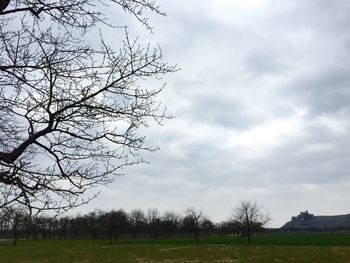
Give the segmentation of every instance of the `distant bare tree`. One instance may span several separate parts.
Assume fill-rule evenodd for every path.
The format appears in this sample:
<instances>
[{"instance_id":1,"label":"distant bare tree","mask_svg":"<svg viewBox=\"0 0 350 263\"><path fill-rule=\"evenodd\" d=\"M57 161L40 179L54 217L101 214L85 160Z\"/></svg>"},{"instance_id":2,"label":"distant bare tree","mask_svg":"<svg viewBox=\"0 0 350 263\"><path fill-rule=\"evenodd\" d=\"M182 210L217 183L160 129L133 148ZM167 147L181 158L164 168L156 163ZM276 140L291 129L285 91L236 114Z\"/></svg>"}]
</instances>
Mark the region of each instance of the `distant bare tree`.
<instances>
[{"instance_id":1,"label":"distant bare tree","mask_svg":"<svg viewBox=\"0 0 350 263\"><path fill-rule=\"evenodd\" d=\"M17 207L15 208L11 207L7 207L0 210L0 229L9 232L11 232L13 239L13 244L16 245L21 234L22 235L23 235L25 230L28 218L27 211L19 208Z\"/></svg>"},{"instance_id":2,"label":"distant bare tree","mask_svg":"<svg viewBox=\"0 0 350 263\"><path fill-rule=\"evenodd\" d=\"M128 223L129 225L128 218L128 214L123 210L121 209L115 212L115 224L116 230L114 234L115 236L115 238L122 237L128 230Z\"/></svg>"},{"instance_id":3,"label":"distant bare tree","mask_svg":"<svg viewBox=\"0 0 350 263\"><path fill-rule=\"evenodd\" d=\"M184 230L190 231L194 238L196 243L199 243L200 227L204 218L203 212L195 209L196 208L190 207L192 208L188 208L185 212L185 216L182 221L183 227L186 229Z\"/></svg>"},{"instance_id":4,"label":"distant bare tree","mask_svg":"<svg viewBox=\"0 0 350 263\"><path fill-rule=\"evenodd\" d=\"M179 229L181 220L181 216L178 214L172 211L166 211L162 216L161 220L162 222L162 232L169 235L169 234L173 233L174 235Z\"/></svg>"},{"instance_id":5,"label":"distant bare tree","mask_svg":"<svg viewBox=\"0 0 350 263\"><path fill-rule=\"evenodd\" d=\"M151 89L142 87L142 81L153 77L158 78L167 73L177 70L163 61L160 48L141 47L137 41L131 40L126 30L125 39L118 50L113 49L100 37L101 48L97 49L85 43L83 37L89 30L101 25L116 29L100 10L100 5L116 5L137 18L146 28L151 29L144 12L149 11L164 15L153 0L64 0L60 1L44 0L13 0L0 2L0 194L0 208L18 204L33 209L62 211L89 201L94 195L84 198L82 195L95 186L108 184L120 173L123 167L143 162L137 153L141 150L153 151L158 148L145 145L145 137L138 133L139 128L146 125L150 119L159 124L168 116L155 99L162 88Z\"/></svg>"},{"instance_id":6,"label":"distant bare tree","mask_svg":"<svg viewBox=\"0 0 350 263\"><path fill-rule=\"evenodd\" d=\"M146 218L144 212L140 209L133 209L130 213L130 219L132 224L133 232L133 236L135 240L138 236L138 235L142 233L146 229L144 229L147 223Z\"/></svg>"},{"instance_id":7,"label":"distant bare tree","mask_svg":"<svg viewBox=\"0 0 350 263\"><path fill-rule=\"evenodd\" d=\"M215 229L215 226L211 219L207 217L203 217L202 221L201 222L200 228L206 233L207 237L210 237Z\"/></svg>"},{"instance_id":8,"label":"distant bare tree","mask_svg":"<svg viewBox=\"0 0 350 263\"><path fill-rule=\"evenodd\" d=\"M253 229L259 226L260 228L264 226L269 223L271 219L268 214L264 214L261 210L262 210L257 204L256 202L246 201L241 201L238 207L236 207L233 211L233 220L241 225L242 228L247 238L248 244L251 244L251 237Z\"/></svg>"},{"instance_id":9,"label":"distant bare tree","mask_svg":"<svg viewBox=\"0 0 350 263\"><path fill-rule=\"evenodd\" d=\"M154 209L149 209L147 212L147 221L149 228L150 231L152 235L156 240L160 238L161 224L161 219L159 210L156 208L152 208Z\"/></svg>"}]
</instances>

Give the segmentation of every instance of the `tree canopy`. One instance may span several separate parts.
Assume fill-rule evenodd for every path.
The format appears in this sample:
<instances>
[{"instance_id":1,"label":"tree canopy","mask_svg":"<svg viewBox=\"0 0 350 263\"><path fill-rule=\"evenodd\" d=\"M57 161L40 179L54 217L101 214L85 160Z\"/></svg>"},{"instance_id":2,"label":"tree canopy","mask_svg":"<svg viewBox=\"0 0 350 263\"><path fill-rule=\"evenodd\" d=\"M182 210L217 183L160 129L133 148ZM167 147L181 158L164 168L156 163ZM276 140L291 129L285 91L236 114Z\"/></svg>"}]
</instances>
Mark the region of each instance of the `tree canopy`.
<instances>
[{"instance_id":1,"label":"tree canopy","mask_svg":"<svg viewBox=\"0 0 350 263\"><path fill-rule=\"evenodd\" d=\"M107 26L119 33L121 32L102 11L103 5L118 6L131 14L151 31L145 12L149 11L164 15L154 1L146 0L102 0L98 1L86 0L40 0L28 1L12 0L1 2L0 9L0 190L1 194L0 207L20 205L39 211L44 210L65 210L89 201L95 195L84 198L83 194L94 186L108 184L120 173L122 168L142 161L138 154L140 150L156 151L157 147L151 147L145 144L145 137L138 133L139 128L146 125L149 120L154 120L160 125L164 119L169 117L156 98L162 88L147 89L142 86L142 81L151 78L159 78L164 74L176 71L176 67L163 61L160 47L142 46L130 37L126 28L121 31L125 36L118 50L113 48L103 40L103 33L99 34L99 45L88 43L84 38L86 33L101 26Z\"/></svg>"}]
</instances>

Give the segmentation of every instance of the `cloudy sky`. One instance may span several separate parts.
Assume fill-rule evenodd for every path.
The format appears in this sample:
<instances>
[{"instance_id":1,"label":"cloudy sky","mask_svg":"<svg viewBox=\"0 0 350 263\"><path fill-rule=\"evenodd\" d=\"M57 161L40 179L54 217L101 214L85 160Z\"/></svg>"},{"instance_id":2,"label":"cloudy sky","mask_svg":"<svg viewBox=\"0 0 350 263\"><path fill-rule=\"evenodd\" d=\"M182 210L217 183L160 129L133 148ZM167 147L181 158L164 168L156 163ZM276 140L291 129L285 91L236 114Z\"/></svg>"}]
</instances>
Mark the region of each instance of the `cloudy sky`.
<instances>
[{"instance_id":1,"label":"cloudy sky","mask_svg":"<svg viewBox=\"0 0 350 263\"><path fill-rule=\"evenodd\" d=\"M99 197L80 210L123 208L159 208L162 212L169 209L181 212L191 206L201 209L215 221L226 220L240 200L254 200L274 219L271 226L278 227L302 210L307 210L318 215L349 213L350 190L350 118L350 36L348 32L350 23L350 2L339 0L299 0L291 1L253 0L158 0L159 5L167 12L167 17L149 16L154 29L153 35L130 17L124 18L133 36L139 35L142 42L161 45L167 61L178 65L182 70L153 84L158 86L167 81L167 86L159 98L175 117L162 127L152 126L143 131L147 136L150 145L160 145L160 151L142 156L151 163L124 170L126 175L118 178L113 184L103 188Z\"/></svg>"}]
</instances>

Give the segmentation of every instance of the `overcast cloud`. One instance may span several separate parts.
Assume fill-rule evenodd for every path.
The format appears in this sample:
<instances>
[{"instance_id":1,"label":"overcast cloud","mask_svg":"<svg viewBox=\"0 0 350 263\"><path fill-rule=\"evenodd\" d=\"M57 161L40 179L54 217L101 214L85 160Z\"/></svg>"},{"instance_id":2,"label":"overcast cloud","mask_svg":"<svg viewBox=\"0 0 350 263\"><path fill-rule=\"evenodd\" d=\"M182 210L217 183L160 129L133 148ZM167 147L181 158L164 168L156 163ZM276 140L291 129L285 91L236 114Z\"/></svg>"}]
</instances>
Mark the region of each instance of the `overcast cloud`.
<instances>
[{"instance_id":1,"label":"overcast cloud","mask_svg":"<svg viewBox=\"0 0 350 263\"><path fill-rule=\"evenodd\" d=\"M305 209L315 214L348 214L350 179L349 167L350 161L350 84L350 36L348 28L350 21L350 2L345 0L274 1L270 0L193 0L185 2L180 0L159 0L158 2L167 13L167 17L150 16L155 34L151 34L130 18L126 18L132 35L140 34L141 42L160 43L167 61L180 66L182 70L162 80L168 83L160 98L170 113L177 117L161 127L152 126L144 131L150 144L159 145L160 151L143 156L151 163L127 169L126 175L119 178L110 186L103 188L99 197L81 210L123 208L127 209L156 207L163 211L169 209L181 211L190 206L201 209L214 220L225 220L240 200L255 200L273 217L272 226L279 227L292 216Z\"/></svg>"}]
</instances>

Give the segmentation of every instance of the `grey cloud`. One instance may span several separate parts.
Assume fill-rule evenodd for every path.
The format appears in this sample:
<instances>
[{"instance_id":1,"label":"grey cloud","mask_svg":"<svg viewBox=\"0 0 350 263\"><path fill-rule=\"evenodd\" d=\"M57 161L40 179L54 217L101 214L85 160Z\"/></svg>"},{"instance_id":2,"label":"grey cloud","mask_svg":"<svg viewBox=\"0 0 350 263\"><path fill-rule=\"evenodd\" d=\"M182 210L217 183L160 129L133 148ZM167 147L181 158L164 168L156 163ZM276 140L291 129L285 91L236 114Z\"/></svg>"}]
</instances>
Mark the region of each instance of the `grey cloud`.
<instances>
[{"instance_id":1,"label":"grey cloud","mask_svg":"<svg viewBox=\"0 0 350 263\"><path fill-rule=\"evenodd\" d=\"M259 170L271 172L282 181L287 180L290 184L313 183L326 185L333 182L349 180L348 166L345 164L350 162L350 139L345 132L341 136L326 126L314 121L305 124L303 136L298 137L292 141L287 141L278 147L270 154L259 160L254 164Z\"/></svg>"},{"instance_id":2,"label":"grey cloud","mask_svg":"<svg viewBox=\"0 0 350 263\"><path fill-rule=\"evenodd\" d=\"M191 105L188 110L188 113L193 116L194 121L198 121L206 123L213 125L220 125L229 128L241 130L242 129L246 129L257 123L261 122L262 120L257 119L254 115L249 113L246 105L241 101L237 98L226 95L214 93L208 94L198 94L193 97ZM213 89L215 90L215 86Z\"/></svg>"},{"instance_id":3,"label":"grey cloud","mask_svg":"<svg viewBox=\"0 0 350 263\"><path fill-rule=\"evenodd\" d=\"M301 31L310 30L319 33L335 35L339 33L339 32L344 33L350 21L349 10L350 12L350 5L348 1L344 0L337 0L333 1L323 0L315 0L307 1L297 0L299 1L287 2L277 2L274 8L273 14L270 18L271 23L276 26L280 26L286 29L303 30Z\"/></svg>"},{"instance_id":4,"label":"grey cloud","mask_svg":"<svg viewBox=\"0 0 350 263\"><path fill-rule=\"evenodd\" d=\"M310 112L313 116L319 114L331 114L345 109L349 109L350 93L350 68L337 67L331 68L325 67L312 74L306 74L293 82L289 88L290 93L296 98L296 102L304 105L309 108Z\"/></svg>"},{"instance_id":5,"label":"grey cloud","mask_svg":"<svg viewBox=\"0 0 350 263\"><path fill-rule=\"evenodd\" d=\"M347 187L350 183L348 168L350 162L349 115L350 74L348 65L349 49L348 32L350 2L337 0L333 1L320 0L302 1L267 1L267 5L258 11L247 12L251 19L248 24L236 9L226 10L228 16L236 17L234 21L223 20L207 7L216 1L169 1L163 0L159 3L168 14L166 18L151 18L156 34L143 33L140 38L144 41L159 42L163 48L165 56L173 63L178 63L183 70L163 80L169 83L161 96L175 119L167 121L164 126L142 130L151 145L160 145L161 151L142 155L151 164L132 167L125 171L127 175L121 177L90 206L110 208L123 207L127 209L156 207L178 211L192 205L204 209L215 219L225 219L236 202L242 199L254 199L270 210L275 221L273 226L278 226L299 210L308 209L315 213L340 213L347 209L350 199ZM229 146L230 138L237 138L257 128L267 127L265 133L274 133L275 126L269 124L280 121L289 122L294 119L299 131L278 135L282 137L270 144L263 141L247 148ZM255 157L254 153L265 146L269 149ZM310 112L297 115L307 108ZM327 123L323 118L329 119L332 123Z\"/></svg>"},{"instance_id":6,"label":"grey cloud","mask_svg":"<svg viewBox=\"0 0 350 263\"><path fill-rule=\"evenodd\" d=\"M252 75L252 78L257 78L265 75L266 74L281 74L285 72L289 69L289 66L282 61L278 59L275 54L273 54L269 48L263 47L257 47L257 51L253 52L249 55L245 61L246 70Z\"/></svg>"}]
</instances>

